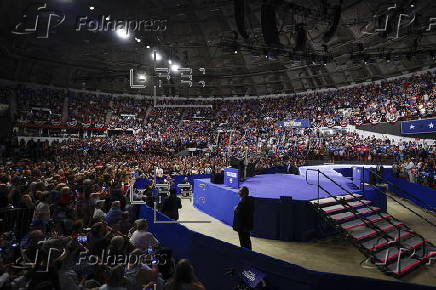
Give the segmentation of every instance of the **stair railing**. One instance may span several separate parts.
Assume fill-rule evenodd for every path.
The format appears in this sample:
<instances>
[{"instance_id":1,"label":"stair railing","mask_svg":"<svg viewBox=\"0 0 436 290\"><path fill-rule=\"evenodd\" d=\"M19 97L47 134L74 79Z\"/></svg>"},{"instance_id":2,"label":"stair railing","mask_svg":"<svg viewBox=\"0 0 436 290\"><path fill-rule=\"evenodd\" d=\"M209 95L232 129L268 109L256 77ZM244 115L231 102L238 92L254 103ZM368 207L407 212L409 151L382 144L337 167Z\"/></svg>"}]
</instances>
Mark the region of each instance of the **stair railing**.
<instances>
[{"instance_id":1,"label":"stair railing","mask_svg":"<svg viewBox=\"0 0 436 290\"><path fill-rule=\"evenodd\" d=\"M323 172L318 169L310 169L310 168L306 170L306 183L310 185L317 185L318 189L318 206L320 197L319 193L319 189L321 189L325 192L337 202L342 205L346 208L350 210L353 215L365 221L365 225L375 230L383 235L389 240L392 238L386 234L386 232L366 218L365 216L359 215L355 208L350 206L347 202L337 198L337 196L332 194L322 186L321 186L319 182L319 177L321 173L325 177L332 182L347 193L349 194L359 201L364 205L361 198L349 190L345 188L327 175ZM398 230L398 243L400 240L400 230L404 230L394 223L388 218L385 217L377 211L370 206L367 207L372 212L380 217L380 219L384 220L390 224ZM317 178L317 184L309 184L307 177L307 171L313 171L318 173Z\"/></svg>"},{"instance_id":2,"label":"stair railing","mask_svg":"<svg viewBox=\"0 0 436 290\"><path fill-rule=\"evenodd\" d=\"M434 227L436 227L436 224L435 224L424 217L403 203L392 196L384 192L376 186L372 186L376 191L384 195L408 210L429 224ZM373 169L371 168L366 168L366 169L370 170L368 171L373 174L377 177L381 179L389 184L398 188L409 195L410 194L400 188L394 184L386 180ZM414 234L422 239L423 243L423 254L424 256L426 251L427 242L424 237L419 234L415 232ZM358 168L362 168L362 172L361 183L363 182L364 185L364 172L365 168L362 166ZM421 201L424 205L425 203ZM419 200L418 197L417 200Z\"/></svg>"},{"instance_id":3,"label":"stair railing","mask_svg":"<svg viewBox=\"0 0 436 290\"><path fill-rule=\"evenodd\" d=\"M316 185L318 188L318 208L320 198L319 189L321 189L325 192L336 201L341 204L347 209L356 217L365 221L365 225L373 229L378 233L382 235L386 240L391 241L392 239L388 234L374 223L369 220L364 216L358 214L357 210L349 205L347 202L337 198L338 197L332 194L322 186L319 184L319 179L320 173L326 178L350 195L355 199L359 200L364 205L361 198L335 181L323 172L318 169L314 169L308 168L306 171L306 183L309 185ZM425 245L425 239L420 235L410 230L406 229L400 227L394 223L388 218L384 217L382 214L375 210L371 206L367 206L369 210L380 217L380 219L384 220L393 226L398 232L397 239L393 242L397 244L399 248L408 249L401 242L401 230L412 233L422 239ZM309 183L307 172L309 171L313 171L318 173L317 178L317 184L313 184Z\"/></svg>"}]
</instances>

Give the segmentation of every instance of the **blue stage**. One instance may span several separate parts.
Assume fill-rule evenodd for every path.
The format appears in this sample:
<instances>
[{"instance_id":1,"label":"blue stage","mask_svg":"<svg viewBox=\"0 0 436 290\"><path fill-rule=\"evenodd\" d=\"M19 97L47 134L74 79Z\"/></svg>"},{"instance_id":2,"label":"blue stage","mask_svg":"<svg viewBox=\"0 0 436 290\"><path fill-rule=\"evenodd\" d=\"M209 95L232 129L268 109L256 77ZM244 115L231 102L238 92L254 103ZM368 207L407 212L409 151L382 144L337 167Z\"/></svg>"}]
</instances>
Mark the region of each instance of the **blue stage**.
<instances>
[{"instance_id":1,"label":"blue stage","mask_svg":"<svg viewBox=\"0 0 436 290\"><path fill-rule=\"evenodd\" d=\"M300 168L300 175L280 174L269 174L259 175L250 178L240 185L249 187L250 195L254 197L255 209L253 236L270 239L289 241L306 241L323 236L329 231L312 206L306 201L318 199L318 174L313 171L307 171L307 178L310 185L306 182L306 169L319 169L347 190L351 192L361 194L380 208L386 210L386 198L379 193L372 187L366 187L364 192L358 189L346 175L352 175L351 167L341 165L340 167L332 166L326 166L304 167ZM239 201L238 190L224 185L212 184L209 179L195 179L193 193L195 207L228 225L232 225L233 219L233 210ZM347 194L337 185L320 175L319 183L331 193L335 195ZM328 197L328 194L320 190L319 193L320 197Z\"/></svg>"}]
</instances>

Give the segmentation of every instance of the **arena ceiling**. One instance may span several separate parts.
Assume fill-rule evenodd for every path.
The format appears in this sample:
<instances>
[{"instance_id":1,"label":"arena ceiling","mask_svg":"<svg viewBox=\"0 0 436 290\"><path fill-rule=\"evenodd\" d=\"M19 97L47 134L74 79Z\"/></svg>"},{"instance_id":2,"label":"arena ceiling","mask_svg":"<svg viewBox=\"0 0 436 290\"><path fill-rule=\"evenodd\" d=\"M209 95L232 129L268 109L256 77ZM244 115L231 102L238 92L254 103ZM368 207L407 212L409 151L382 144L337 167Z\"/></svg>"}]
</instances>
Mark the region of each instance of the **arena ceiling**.
<instances>
[{"instance_id":1,"label":"arena ceiling","mask_svg":"<svg viewBox=\"0 0 436 290\"><path fill-rule=\"evenodd\" d=\"M46 7L38 13L31 4L36 1L23 1L1 0L0 9L2 25L0 29L0 78L58 86L123 93L139 93L129 86L129 69L146 71L153 66L151 55L154 48L161 55L164 63L170 59L184 67L194 68L194 79L201 77L205 82L205 87L197 85L187 88L181 88L165 92L186 96L235 96L301 92L311 89L339 87L361 82L381 79L435 66L436 34L436 3L432 0L411 1L349 0L274 0L270 1L275 8L279 42L266 45L262 28L262 0L245 0L245 19L244 24L248 38L242 38L235 20L235 0L128 0L118 1L96 0L48 0ZM122 39L113 32L95 31L86 28L76 31L80 17L97 20L101 19L101 15L114 19L136 21L152 19L162 21L159 31L136 31L127 39ZM22 30L31 27L37 13L40 25L32 32ZM298 38L297 27L303 28L307 36L305 43ZM48 37L44 38L44 27L48 27L48 19L52 20ZM205 75L201 74L197 68L205 68ZM147 94L147 90L141 90L140 94ZM335 28L335 16L339 21ZM325 36L330 29L331 35Z\"/></svg>"}]
</instances>

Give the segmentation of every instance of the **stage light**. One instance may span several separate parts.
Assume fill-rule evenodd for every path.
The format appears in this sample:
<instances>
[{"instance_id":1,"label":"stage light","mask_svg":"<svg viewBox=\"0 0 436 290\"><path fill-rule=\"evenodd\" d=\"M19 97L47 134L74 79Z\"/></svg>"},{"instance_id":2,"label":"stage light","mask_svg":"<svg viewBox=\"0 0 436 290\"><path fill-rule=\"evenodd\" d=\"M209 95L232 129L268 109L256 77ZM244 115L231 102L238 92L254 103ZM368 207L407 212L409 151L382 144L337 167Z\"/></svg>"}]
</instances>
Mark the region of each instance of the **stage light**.
<instances>
[{"instance_id":1,"label":"stage light","mask_svg":"<svg viewBox=\"0 0 436 290\"><path fill-rule=\"evenodd\" d=\"M90 6L89 8L90 10L94 10L96 8L94 6Z\"/></svg>"},{"instance_id":2,"label":"stage light","mask_svg":"<svg viewBox=\"0 0 436 290\"><path fill-rule=\"evenodd\" d=\"M161 61L162 60L162 56L158 53L157 52L153 52L151 55L152 59L157 61Z\"/></svg>"},{"instance_id":3,"label":"stage light","mask_svg":"<svg viewBox=\"0 0 436 290\"><path fill-rule=\"evenodd\" d=\"M171 65L172 64L172 60L170 59L169 58L168 63Z\"/></svg>"},{"instance_id":4,"label":"stage light","mask_svg":"<svg viewBox=\"0 0 436 290\"><path fill-rule=\"evenodd\" d=\"M123 39L126 39L130 37L130 36L125 29L120 29L116 30L116 32L117 36Z\"/></svg>"},{"instance_id":5,"label":"stage light","mask_svg":"<svg viewBox=\"0 0 436 290\"><path fill-rule=\"evenodd\" d=\"M178 71L180 67L181 66L177 64L173 64L171 67L171 71L175 72L179 72Z\"/></svg>"},{"instance_id":6,"label":"stage light","mask_svg":"<svg viewBox=\"0 0 436 290\"><path fill-rule=\"evenodd\" d=\"M142 42L141 41L141 39L135 37L135 41L138 43Z\"/></svg>"},{"instance_id":7,"label":"stage light","mask_svg":"<svg viewBox=\"0 0 436 290\"><path fill-rule=\"evenodd\" d=\"M145 82L146 80L146 75L144 74L138 74L137 77L138 80L141 81Z\"/></svg>"},{"instance_id":8,"label":"stage light","mask_svg":"<svg viewBox=\"0 0 436 290\"><path fill-rule=\"evenodd\" d=\"M239 51L235 50L234 53L237 54L238 52Z\"/></svg>"},{"instance_id":9,"label":"stage light","mask_svg":"<svg viewBox=\"0 0 436 290\"><path fill-rule=\"evenodd\" d=\"M150 49L150 46L148 45L145 47L148 49Z\"/></svg>"},{"instance_id":10,"label":"stage light","mask_svg":"<svg viewBox=\"0 0 436 290\"><path fill-rule=\"evenodd\" d=\"M109 15L104 19L108 21L110 20L110 15Z\"/></svg>"}]
</instances>

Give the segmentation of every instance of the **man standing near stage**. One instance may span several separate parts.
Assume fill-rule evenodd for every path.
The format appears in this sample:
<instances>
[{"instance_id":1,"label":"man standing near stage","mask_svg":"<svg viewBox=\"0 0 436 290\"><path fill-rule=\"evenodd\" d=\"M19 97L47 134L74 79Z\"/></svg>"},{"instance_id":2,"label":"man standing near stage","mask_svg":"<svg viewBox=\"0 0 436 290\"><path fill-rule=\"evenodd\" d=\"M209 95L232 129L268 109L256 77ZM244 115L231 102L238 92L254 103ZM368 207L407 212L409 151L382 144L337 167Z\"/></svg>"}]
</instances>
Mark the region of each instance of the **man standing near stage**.
<instances>
[{"instance_id":1,"label":"man standing near stage","mask_svg":"<svg viewBox=\"0 0 436 290\"><path fill-rule=\"evenodd\" d=\"M250 237L250 232L253 228L254 204L254 200L249 196L249 192L248 188L244 186L240 189L238 194L242 198L238 204L235 208L234 213L233 225L233 229L238 232L241 247L246 248L251 250L252 248Z\"/></svg>"}]
</instances>

